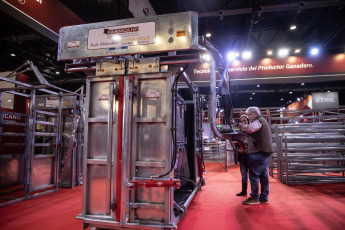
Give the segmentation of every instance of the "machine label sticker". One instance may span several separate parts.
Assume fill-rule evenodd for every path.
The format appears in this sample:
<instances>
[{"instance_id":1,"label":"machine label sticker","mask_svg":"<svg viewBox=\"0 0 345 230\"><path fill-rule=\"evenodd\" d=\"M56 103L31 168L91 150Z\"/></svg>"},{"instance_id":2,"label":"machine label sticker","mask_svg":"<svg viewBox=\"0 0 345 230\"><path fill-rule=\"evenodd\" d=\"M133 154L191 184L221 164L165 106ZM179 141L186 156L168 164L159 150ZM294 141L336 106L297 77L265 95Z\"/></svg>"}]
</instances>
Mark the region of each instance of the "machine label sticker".
<instances>
[{"instance_id":1,"label":"machine label sticker","mask_svg":"<svg viewBox=\"0 0 345 230\"><path fill-rule=\"evenodd\" d=\"M101 100L99 101L104 100L109 100L109 94L101 94L98 96L98 100Z\"/></svg>"},{"instance_id":2,"label":"machine label sticker","mask_svg":"<svg viewBox=\"0 0 345 230\"><path fill-rule=\"evenodd\" d=\"M101 49L108 48L106 49L113 48L119 48L129 46L133 46L151 44L155 43L155 22L148 22L146 23L142 23L102 28L93 29L89 30L88 43L88 49Z\"/></svg>"},{"instance_id":3,"label":"machine label sticker","mask_svg":"<svg viewBox=\"0 0 345 230\"><path fill-rule=\"evenodd\" d=\"M152 99L150 100L155 99L159 99L160 97L160 92L147 92L146 94L146 98L148 99Z\"/></svg>"},{"instance_id":4,"label":"machine label sticker","mask_svg":"<svg viewBox=\"0 0 345 230\"><path fill-rule=\"evenodd\" d=\"M186 31L184 30L178 30L180 31L176 31L176 37L182 37L186 36Z\"/></svg>"},{"instance_id":5,"label":"machine label sticker","mask_svg":"<svg viewBox=\"0 0 345 230\"><path fill-rule=\"evenodd\" d=\"M68 42L68 48L76 48L80 46L80 41L70 41L72 42Z\"/></svg>"},{"instance_id":6,"label":"machine label sticker","mask_svg":"<svg viewBox=\"0 0 345 230\"><path fill-rule=\"evenodd\" d=\"M55 108L59 107L59 97L47 97L46 100L46 107L51 108Z\"/></svg>"}]
</instances>

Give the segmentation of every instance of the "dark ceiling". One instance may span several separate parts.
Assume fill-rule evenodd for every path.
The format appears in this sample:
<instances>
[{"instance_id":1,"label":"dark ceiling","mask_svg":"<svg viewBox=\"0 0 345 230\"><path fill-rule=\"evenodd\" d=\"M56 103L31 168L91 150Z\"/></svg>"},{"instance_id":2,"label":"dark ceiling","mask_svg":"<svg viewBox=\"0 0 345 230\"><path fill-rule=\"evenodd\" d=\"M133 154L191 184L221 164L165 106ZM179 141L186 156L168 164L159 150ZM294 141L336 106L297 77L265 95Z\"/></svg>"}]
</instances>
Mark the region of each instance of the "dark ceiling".
<instances>
[{"instance_id":1,"label":"dark ceiling","mask_svg":"<svg viewBox=\"0 0 345 230\"><path fill-rule=\"evenodd\" d=\"M267 49L277 49L283 46L293 49L298 48L302 49L301 55L307 55L308 50L314 46L320 47L322 54L344 53L345 49L345 0L310 1L264 0L214 0L210 1L204 0L171 0L167 1L155 0L149 0L157 15L187 11L194 11L199 13L199 35L203 35L207 32L211 32L210 42L225 56L227 51L236 50L240 52L249 49L253 51L254 58L261 58L265 56ZM27 60L31 60L38 68L51 84L71 90L76 90L84 83L85 74L80 72L68 74L63 72L65 62L57 62L57 44L31 30L27 27L4 13L0 13L0 72L7 71L13 71ZM286 106L290 101L295 102L297 97L302 97L309 92L326 90L339 91L340 104L345 105L344 100L345 80L316 83L307 83L302 86L301 82L282 84L251 85L231 86L234 107L246 107L252 105L263 107L279 107ZM87 23L133 17L128 8L128 1L118 0L76 0L72 1L60 0ZM289 28L291 24L296 24L298 28L292 32ZM37 84L35 78L31 75L30 80L32 84ZM294 88L293 94L288 93ZM203 89L206 93L208 89ZM255 96L251 93L255 91ZM15 57L11 56L13 52Z\"/></svg>"}]
</instances>

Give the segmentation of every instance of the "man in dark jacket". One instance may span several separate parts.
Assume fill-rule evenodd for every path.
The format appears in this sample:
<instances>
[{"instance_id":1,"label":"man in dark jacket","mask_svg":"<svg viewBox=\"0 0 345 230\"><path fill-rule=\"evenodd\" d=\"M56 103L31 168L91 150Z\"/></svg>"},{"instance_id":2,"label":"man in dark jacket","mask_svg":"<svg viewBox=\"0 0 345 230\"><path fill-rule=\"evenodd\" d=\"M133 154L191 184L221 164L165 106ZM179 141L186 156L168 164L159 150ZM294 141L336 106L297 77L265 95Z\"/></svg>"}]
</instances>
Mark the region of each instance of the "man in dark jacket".
<instances>
[{"instance_id":1,"label":"man in dark jacket","mask_svg":"<svg viewBox=\"0 0 345 230\"><path fill-rule=\"evenodd\" d=\"M266 120L261 116L259 108L255 107L249 107L246 111L246 113L249 118L251 122L249 125L239 123L239 125L242 131L248 133L248 143L249 165L249 178L251 186L251 193L249 198L243 201L243 204L248 205L253 204L268 203L269 187L269 182L267 169L270 158L270 156L273 151L272 143L271 130L270 126ZM261 192L260 197L258 193L259 189L259 180L261 185Z\"/></svg>"}]
</instances>

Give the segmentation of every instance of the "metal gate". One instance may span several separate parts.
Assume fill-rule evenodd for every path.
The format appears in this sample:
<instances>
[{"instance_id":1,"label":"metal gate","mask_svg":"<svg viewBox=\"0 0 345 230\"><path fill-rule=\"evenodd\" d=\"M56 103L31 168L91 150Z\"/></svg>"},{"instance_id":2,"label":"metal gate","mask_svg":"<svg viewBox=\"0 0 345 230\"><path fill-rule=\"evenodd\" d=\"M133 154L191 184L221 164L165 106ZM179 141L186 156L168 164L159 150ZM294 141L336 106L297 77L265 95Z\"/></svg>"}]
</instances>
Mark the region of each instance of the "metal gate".
<instances>
[{"instance_id":1,"label":"metal gate","mask_svg":"<svg viewBox=\"0 0 345 230\"><path fill-rule=\"evenodd\" d=\"M62 136L62 110L63 98L66 96L77 96L77 94L51 85L46 81L32 62L28 61L18 69L28 66L35 74L42 85L36 86L10 79L8 75L4 77L0 76L0 81L14 84L10 88L0 88L0 108L3 101L2 94L7 93L26 98L28 102L28 113L18 113L7 111L0 111L0 147L6 147L21 146L21 152L13 154L10 148L5 149L6 152L1 152L0 156L1 160L0 177L1 191L0 196L9 200L0 204L0 206L5 206L38 196L57 191L58 187L58 179L60 168L60 157L63 150L63 146L61 142ZM5 137L14 137L19 136L24 138L19 144ZM48 97L55 97L54 106L48 103ZM18 126L24 128L19 131L12 131ZM37 91L45 92L46 96L38 95ZM43 102L38 99L36 104L36 98L43 98ZM20 123L15 119L20 118ZM11 120L9 117L16 118ZM15 195L11 194L18 193ZM53 91L58 90L58 92Z\"/></svg>"}]
</instances>

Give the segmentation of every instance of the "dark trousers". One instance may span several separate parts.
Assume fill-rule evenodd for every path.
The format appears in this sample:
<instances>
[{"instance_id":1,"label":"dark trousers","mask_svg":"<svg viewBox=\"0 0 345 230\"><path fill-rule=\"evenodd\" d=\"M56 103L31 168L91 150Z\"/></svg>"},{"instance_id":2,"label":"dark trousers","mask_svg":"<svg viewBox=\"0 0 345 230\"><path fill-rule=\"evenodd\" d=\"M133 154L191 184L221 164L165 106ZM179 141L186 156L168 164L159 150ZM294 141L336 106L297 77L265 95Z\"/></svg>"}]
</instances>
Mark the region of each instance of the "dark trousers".
<instances>
[{"instance_id":1,"label":"dark trousers","mask_svg":"<svg viewBox=\"0 0 345 230\"><path fill-rule=\"evenodd\" d=\"M257 152L259 153L249 154L249 178L251 186L251 197L258 200L259 198L259 182L260 180L261 187L261 191L260 198L267 200L268 200L269 190L269 186L268 171L267 171L270 158L270 154L269 154L262 152Z\"/></svg>"},{"instance_id":2,"label":"dark trousers","mask_svg":"<svg viewBox=\"0 0 345 230\"><path fill-rule=\"evenodd\" d=\"M248 182L248 168L249 158L249 154L238 154L238 159L240 166L240 170L242 179L242 183L245 184L249 183Z\"/></svg>"}]
</instances>

